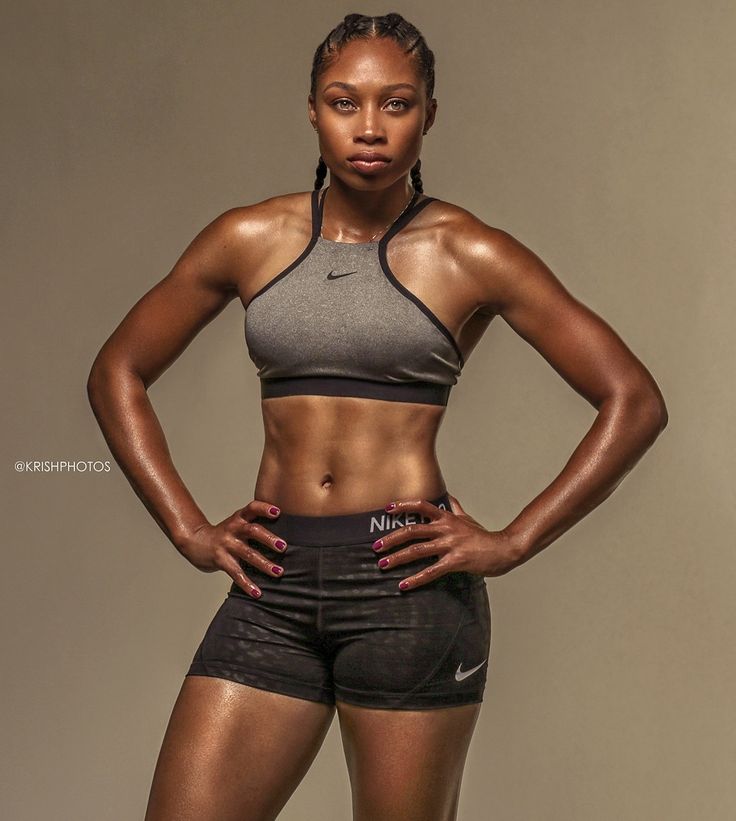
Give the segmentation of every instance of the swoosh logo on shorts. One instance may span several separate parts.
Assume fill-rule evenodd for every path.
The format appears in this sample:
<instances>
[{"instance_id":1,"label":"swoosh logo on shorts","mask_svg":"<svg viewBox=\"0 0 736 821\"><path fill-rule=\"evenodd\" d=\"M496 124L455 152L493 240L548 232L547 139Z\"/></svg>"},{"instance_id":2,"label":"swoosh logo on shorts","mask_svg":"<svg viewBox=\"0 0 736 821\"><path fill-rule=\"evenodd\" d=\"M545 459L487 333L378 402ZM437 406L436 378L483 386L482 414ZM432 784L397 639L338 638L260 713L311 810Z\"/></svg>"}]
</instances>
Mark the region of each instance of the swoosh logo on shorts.
<instances>
[{"instance_id":1,"label":"swoosh logo on shorts","mask_svg":"<svg viewBox=\"0 0 736 821\"><path fill-rule=\"evenodd\" d=\"M461 671L462 663L460 663L455 674L455 678L457 681L461 681L475 672L486 663L487 659L480 663L480 664L470 669L465 671Z\"/></svg>"},{"instance_id":2,"label":"swoosh logo on shorts","mask_svg":"<svg viewBox=\"0 0 736 821\"><path fill-rule=\"evenodd\" d=\"M339 278L352 274L357 273L357 271L353 271L345 273L339 274L335 274L334 270L329 272L326 278L329 280L333 280Z\"/></svg>"}]
</instances>

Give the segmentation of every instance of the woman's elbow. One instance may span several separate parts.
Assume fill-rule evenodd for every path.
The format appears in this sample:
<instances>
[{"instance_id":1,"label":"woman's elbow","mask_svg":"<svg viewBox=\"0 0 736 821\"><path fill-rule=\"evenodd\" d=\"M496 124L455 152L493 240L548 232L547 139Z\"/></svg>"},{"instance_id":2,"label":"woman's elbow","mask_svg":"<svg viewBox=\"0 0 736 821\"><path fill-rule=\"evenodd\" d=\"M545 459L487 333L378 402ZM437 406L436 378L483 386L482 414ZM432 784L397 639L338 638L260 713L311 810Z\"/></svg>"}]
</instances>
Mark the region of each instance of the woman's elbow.
<instances>
[{"instance_id":1,"label":"woman's elbow","mask_svg":"<svg viewBox=\"0 0 736 821\"><path fill-rule=\"evenodd\" d=\"M668 424L669 416L667 407L663 396L656 384L650 384L643 386L632 387L625 392L623 403L631 419L640 427L648 432L653 439L657 437Z\"/></svg>"},{"instance_id":2,"label":"woman's elbow","mask_svg":"<svg viewBox=\"0 0 736 821\"><path fill-rule=\"evenodd\" d=\"M131 374L130 368L119 360L107 355L103 349L97 356L91 366L86 380L86 391L89 403L93 408L112 393L124 389Z\"/></svg>"}]
</instances>

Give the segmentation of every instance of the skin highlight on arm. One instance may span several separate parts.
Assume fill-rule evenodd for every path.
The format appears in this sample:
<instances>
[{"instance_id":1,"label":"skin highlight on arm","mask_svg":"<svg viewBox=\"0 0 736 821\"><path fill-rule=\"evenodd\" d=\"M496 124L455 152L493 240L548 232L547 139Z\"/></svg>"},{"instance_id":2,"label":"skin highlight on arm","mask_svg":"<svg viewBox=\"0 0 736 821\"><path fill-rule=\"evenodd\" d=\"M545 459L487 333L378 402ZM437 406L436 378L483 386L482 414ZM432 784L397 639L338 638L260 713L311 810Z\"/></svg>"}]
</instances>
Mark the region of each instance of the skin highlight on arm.
<instances>
[{"instance_id":1,"label":"skin highlight on arm","mask_svg":"<svg viewBox=\"0 0 736 821\"><path fill-rule=\"evenodd\" d=\"M575 391L597 409L598 415L557 477L502 530L523 562L536 555L610 496L658 437L669 421L665 401L651 374L608 323L572 295L549 268L536 254L507 232L476 224L472 229L473 239L463 244L470 252L467 262L479 286L483 306L501 316L525 341L532 345Z\"/></svg>"}]
</instances>

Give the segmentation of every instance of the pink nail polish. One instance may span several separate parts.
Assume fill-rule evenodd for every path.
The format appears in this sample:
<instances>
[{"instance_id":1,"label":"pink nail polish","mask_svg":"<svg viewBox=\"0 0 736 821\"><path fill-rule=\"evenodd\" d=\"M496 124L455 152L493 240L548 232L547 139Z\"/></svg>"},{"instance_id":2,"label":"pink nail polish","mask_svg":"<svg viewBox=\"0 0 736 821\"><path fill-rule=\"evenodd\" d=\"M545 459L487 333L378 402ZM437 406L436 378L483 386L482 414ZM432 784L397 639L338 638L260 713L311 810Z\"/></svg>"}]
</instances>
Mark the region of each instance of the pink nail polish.
<instances>
[{"instance_id":1,"label":"pink nail polish","mask_svg":"<svg viewBox=\"0 0 736 821\"><path fill-rule=\"evenodd\" d=\"M273 507L269 508L269 513L273 515L277 515L280 514L280 509L276 507Z\"/></svg>"},{"instance_id":2,"label":"pink nail polish","mask_svg":"<svg viewBox=\"0 0 736 821\"><path fill-rule=\"evenodd\" d=\"M405 590L408 586L408 582L404 580L402 580L398 585L400 589Z\"/></svg>"},{"instance_id":3,"label":"pink nail polish","mask_svg":"<svg viewBox=\"0 0 736 821\"><path fill-rule=\"evenodd\" d=\"M396 506L396 504L392 502L385 506L385 510L388 511L393 510Z\"/></svg>"},{"instance_id":4,"label":"pink nail polish","mask_svg":"<svg viewBox=\"0 0 736 821\"><path fill-rule=\"evenodd\" d=\"M275 545L277 548L282 550L286 548L286 543L282 540L281 539L277 539L275 543Z\"/></svg>"},{"instance_id":5,"label":"pink nail polish","mask_svg":"<svg viewBox=\"0 0 736 821\"><path fill-rule=\"evenodd\" d=\"M261 594L260 590L251 589L250 592L251 596L255 598L260 598Z\"/></svg>"},{"instance_id":6,"label":"pink nail polish","mask_svg":"<svg viewBox=\"0 0 736 821\"><path fill-rule=\"evenodd\" d=\"M383 547L383 543L382 539L379 539L374 542L372 546L373 550L378 550L382 548Z\"/></svg>"},{"instance_id":7,"label":"pink nail polish","mask_svg":"<svg viewBox=\"0 0 736 821\"><path fill-rule=\"evenodd\" d=\"M379 560L378 565L379 567L383 568L387 566L389 562L388 558L381 558L383 559Z\"/></svg>"},{"instance_id":8,"label":"pink nail polish","mask_svg":"<svg viewBox=\"0 0 736 821\"><path fill-rule=\"evenodd\" d=\"M277 574L281 574L283 572L283 568L279 566L273 566L272 571Z\"/></svg>"}]
</instances>

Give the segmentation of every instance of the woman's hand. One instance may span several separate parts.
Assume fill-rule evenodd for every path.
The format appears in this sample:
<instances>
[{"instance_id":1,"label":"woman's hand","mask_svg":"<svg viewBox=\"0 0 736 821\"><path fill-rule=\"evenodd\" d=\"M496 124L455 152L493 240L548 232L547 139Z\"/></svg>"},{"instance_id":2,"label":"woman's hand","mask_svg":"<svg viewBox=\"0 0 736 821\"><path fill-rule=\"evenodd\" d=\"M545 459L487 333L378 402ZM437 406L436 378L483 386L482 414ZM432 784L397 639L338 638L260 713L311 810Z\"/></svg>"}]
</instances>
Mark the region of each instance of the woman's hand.
<instances>
[{"instance_id":1,"label":"woman's hand","mask_svg":"<svg viewBox=\"0 0 736 821\"><path fill-rule=\"evenodd\" d=\"M374 549L378 556L406 542L422 538L427 541L417 542L380 559L378 563L385 562L383 569L405 564L426 556L439 555L439 560L412 576L407 577L398 584L401 589L406 590L428 583L447 573L462 571L485 576L499 576L508 572L523 561L503 532L488 531L464 510L456 498L448 493L451 505L451 511L439 508L427 501L398 501L390 513L416 512L432 520L428 523L412 523L397 528L376 542Z\"/></svg>"},{"instance_id":2,"label":"woman's hand","mask_svg":"<svg viewBox=\"0 0 736 821\"><path fill-rule=\"evenodd\" d=\"M248 545L248 540L255 540L283 554L287 547L286 543L262 525L251 521L259 516L275 519L281 511L275 506L263 501L254 500L216 525L208 523L197 528L179 550L195 567L203 572L225 571L239 587L255 598L261 597L261 590L243 573L238 558L277 578L283 572L283 568L274 564L253 548Z\"/></svg>"}]
</instances>

